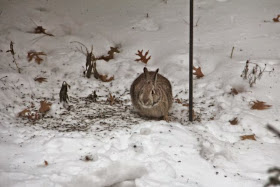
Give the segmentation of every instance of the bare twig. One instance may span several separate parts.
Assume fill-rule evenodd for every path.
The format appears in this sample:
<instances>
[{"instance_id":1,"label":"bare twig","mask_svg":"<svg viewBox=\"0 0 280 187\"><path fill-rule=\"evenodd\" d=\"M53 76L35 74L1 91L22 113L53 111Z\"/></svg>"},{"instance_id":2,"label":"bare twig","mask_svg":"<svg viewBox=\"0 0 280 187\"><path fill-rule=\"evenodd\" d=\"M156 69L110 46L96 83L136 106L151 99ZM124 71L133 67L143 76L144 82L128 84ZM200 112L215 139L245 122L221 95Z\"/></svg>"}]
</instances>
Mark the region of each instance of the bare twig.
<instances>
[{"instance_id":1,"label":"bare twig","mask_svg":"<svg viewBox=\"0 0 280 187\"><path fill-rule=\"evenodd\" d=\"M267 125L267 129L274 133L275 134L280 138L280 131L277 130L277 129L270 125Z\"/></svg>"},{"instance_id":2,"label":"bare twig","mask_svg":"<svg viewBox=\"0 0 280 187\"><path fill-rule=\"evenodd\" d=\"M15 58L15 53L13 48L13 44L14 44L11 40L10 45L10 50L5 51L8 52L10 52L11 53L13 57L13 61L15 64L17 68L18 72L18 73L22 73L21 72L20 68L19 68Z\"/></svg>"},{"instance_id":3,"label":"bare twig","mask_svg":"<svg viewBox=\"0 0 280 187\"><path fill-rule=\"evenodd\" d=\"M198 27L198 23L200 19L200 16L197 20L195 27Z\"/></svg>"},{"instance_id":4,"label":"bare twig","mask_svg":"<svg viewBox=\"0 0 280 187\"><path fill-rule=\"evenodd\" d=\"M0 79L1 80L8 77L9 76L5 76L1 78Z\"/></svg>"},{"instance_id":5,"label":"bare twig","mask_svg":"<svg viewBox=\"0 0 280 187\"><path fill-rule=\"evenodd\" d=\"M232 59L234 50L234 46L233 45L230 58Z\"/></svg>"},{"instance_id":6,"label":"bare twig","mask_svg":"<svg viewBox=\"0 0 280 187\"><path fill-rule=\"evenodd\" d=\"M89 53L89 52L86 46L82 43L78 41L72 41L69 43L77 43L81 45L85 48L87 53ZM81 47L81 51L84 55L85 54L82 49Z\"/></svg>"}]
</instances>

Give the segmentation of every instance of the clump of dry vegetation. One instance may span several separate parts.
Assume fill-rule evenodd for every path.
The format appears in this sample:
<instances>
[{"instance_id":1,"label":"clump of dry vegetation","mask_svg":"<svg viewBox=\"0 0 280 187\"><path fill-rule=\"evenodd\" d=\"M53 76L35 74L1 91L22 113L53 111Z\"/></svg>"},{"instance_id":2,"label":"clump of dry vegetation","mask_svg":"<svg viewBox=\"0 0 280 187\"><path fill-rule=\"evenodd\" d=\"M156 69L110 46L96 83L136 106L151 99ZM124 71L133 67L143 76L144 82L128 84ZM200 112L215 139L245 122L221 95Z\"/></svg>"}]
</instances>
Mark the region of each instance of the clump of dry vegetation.
<instances>
[{"instance_id":1,"label":"clump of dry vegetation","mask_svg":"<svg viewBox=\"0 0 280 187\"><path fill-rule=\"evenodd\" d=\"M89 51L87 47L82 43L77 41L74 41L70 43L77 43L81 45L81 49L77 49L86 56L86 69L84 72L84 73L88 79L89 78L91 77L91 74L93 74L95 78L100 80L104 82L109 82L113 80L114 80L114 76L110 77L107 75L103 75L98 72L96 66L96 61L101 59L107 61L108 61L114 58L114 53L119 52L119 48L117 47L111 47L110 51L108 52L108 56L95 57L95 56L93 53L93 46L91 46L91 51ZM86 51L87 52L84 52L82 47L84 47Z\"/></svg>"},{"instance_id":2,"label":"clump of dry vegetation","mask_svg":"<svg viewBox=\"0 0 280 187\"><path fill-rule=\"evenodd\" d=\"M265 71L266 67L266 63L264 67L265 68L261 68L258 64L253 63L248 60L247 60L244 68L242 72L241 76L244 80L248 80L250 87L252 87L255 83L256 85L256 81L261 79L262 76L264 72L268 72L270 73L274 71L274 69L273 69L270 71ZM252 69L250 71L249 66L251 64L253 64L254 65Z\"/></svg>"}]
</instances>

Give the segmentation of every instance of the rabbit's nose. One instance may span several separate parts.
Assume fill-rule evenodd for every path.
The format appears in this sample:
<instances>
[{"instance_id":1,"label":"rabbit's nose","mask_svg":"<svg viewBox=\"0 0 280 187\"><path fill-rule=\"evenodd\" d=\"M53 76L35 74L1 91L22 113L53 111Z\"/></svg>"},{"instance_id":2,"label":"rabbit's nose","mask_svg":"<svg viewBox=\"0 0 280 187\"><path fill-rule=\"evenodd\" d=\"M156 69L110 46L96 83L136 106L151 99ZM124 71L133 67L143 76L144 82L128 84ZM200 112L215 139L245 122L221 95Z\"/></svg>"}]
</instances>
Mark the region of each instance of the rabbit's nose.
<instances>
[{"instance_id":1,"label":"rabbit's nose","mask_svg":"<svg viewBox=\"0 0 280 187\"><path fill-rule=\"evenodd\" d=\"M151 101L148 99L143 99L143 103L146 107L147 106L151 105Z\"/></svg>"}]
</instances>

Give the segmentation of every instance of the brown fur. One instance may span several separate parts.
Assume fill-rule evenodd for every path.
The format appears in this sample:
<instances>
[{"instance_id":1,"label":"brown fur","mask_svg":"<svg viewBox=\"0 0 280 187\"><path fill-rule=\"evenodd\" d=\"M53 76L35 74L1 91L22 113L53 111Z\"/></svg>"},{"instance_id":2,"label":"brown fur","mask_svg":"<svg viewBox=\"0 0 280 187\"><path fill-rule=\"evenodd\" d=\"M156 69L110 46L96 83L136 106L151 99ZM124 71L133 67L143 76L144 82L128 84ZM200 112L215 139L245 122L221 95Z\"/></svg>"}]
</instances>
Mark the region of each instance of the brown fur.
<instances>
[{"instance_id":1,"label":"brown fur","mask_svg":"<svg viewBox=\"0 0 280 187\"><path fill-rule=\"evenodd\" d=\"M158 73L158 69L155 71L148 71L147 68L144 68L144 72L135 79L130 88L130 92L132 103L134 107L141 116L149 117L154 118L159 118L163 117L166 120L168 120L168 112L172 105L172 88L170 83L168 79Z\"/></svg>"}]
</instances>

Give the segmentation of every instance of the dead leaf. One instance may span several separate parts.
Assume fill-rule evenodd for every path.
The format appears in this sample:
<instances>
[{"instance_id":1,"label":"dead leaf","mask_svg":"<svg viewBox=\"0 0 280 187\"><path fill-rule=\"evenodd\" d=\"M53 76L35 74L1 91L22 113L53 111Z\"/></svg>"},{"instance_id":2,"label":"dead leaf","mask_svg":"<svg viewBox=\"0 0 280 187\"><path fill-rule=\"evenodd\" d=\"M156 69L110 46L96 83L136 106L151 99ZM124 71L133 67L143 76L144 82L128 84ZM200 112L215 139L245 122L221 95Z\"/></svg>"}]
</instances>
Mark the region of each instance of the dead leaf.
<instances>
[{"instance_id":1,"label":"dead leaf","mask_svg":"<svg viewBox=\"0 0 280 187\"><path fill-rule=\"evenodd\" d=\"M273 21L276 22L280 22L280 14L278 15L276 16L278 17L273 18Z\"/></svg>"},{"instance_id":2,"label":"dead leaf","mask_svg":"<svg viewBox=\"0 0 280 187\"><path fill-rule=\"evenodd\" d=\"M106 56L102 55L102 56L97 58L97 60L104 60L108 62L109 60L114 59L114 53L120 53L118 45L117 47L110 47L110 49L107 54L109 55Z\"/></svg>"},{"instance_id":3,"label":"dead leaf","mask_svg":"<svg viewBox=\"0 0 280 187\"><path fill-rule=\"evenodd\" d=\"M115 96L113 96L110 92L109 95L107 99L107 103L108 102L111 104L109 105L114 105L115 104L117 100L116 100Z\"/></svg>"},{"instance_id":4,"label":"dead leaf","mask_svg":"<svg viewBox=\"0 0 280 187\"><path fill-rule=\"evenodd\" d=\"M176 97L175 102L181 104L182 106L186 106L186 107L190 105L188 103L184 103L180 100L182 99L177 98Z\"/></svg>"},{"instance_id":5,"label":"dead leaf","mask_svg":"<svg viewBox=\"0 0 280 187\"><path fill-rule=\"evenodd\" d=\"M36 113L32 112L33 113L29 114L27 118L30 120L31 120L35 121L40 119L41 117L39 113L35 112Z\"/></svg>"},{"instance_id":6,"label":"dead leaf","mask_svg":"<svg viewBox=\"0 0 280 187\"><path fill-rule=\"evenodd\" d=\"M38 64L40 64L43 60L44 59L39 56L44 55L45 56L47 55L43 52L29 51L27 55L27 58L29 62L33 60L33 58L35 58L35 62Z\"/></svg>"},{"instance_id":7,"label":"dead leaf","mask_svg":"<svg viewBox=\"0 0 280 187\"><path fill-rule=\"evenodd\" d=\"M54 35L50 33L46 33L46 28L45 30L42 26L38 26L34 29L33 33L38 34L44 34L50 36L54 36Z\"/></svg>"},{"instance_id":8,"label":"dead leaf","mask_svg":"<svg viewBox=\"0 0 280 187\"><path fill-rule=\"evenodd\" d=\"M136 61L140 61L146 64L148 63L148 62L151 58L151 57L150 55L147 59L147 56L149 52L149 49L145 54L144 56L143 54L143 50L139 51L141 50L138 50L138 53L135 54L141 58L134 60Z\"/></svg>"},{"instance_id":9,"label":"dead leaf","mask_svg":"<svg viewBox=\"0 0 280 187\"><path fill-rule=\"evenodd\" d=\"M239 122L237 117L235 117L235 118L229 121L231 125L237 125L238 123Z\"/></svg>"},{"instance_id":10,"label":"dead leaf","mask_svg":"<svg viewBox=\"0 0 280 187\"><path fill-rule=\"evenodd\" d=\"M256 139L255 134L251 134L253 135L246 135L240 136L241 140L252 140L256 141Z\"/></svg>"},{"instance_id":11,"label":"dead leaf","mask_svg":"<svg viewBox=\"0 0 280 187\"><path fill-rule=\"evenodd\" d=\"M231 95L237 95L239 92L234 88L232 88L230 92Z\"/></svg>"},{"instance_id":12,"label":"dead leaf","mask_svg":"<svg viewBox=\"0 0 280 187\"><path fill-rule=\"evenodd\" d=\"M19 117L26 118L30 120L34 120L32 121L39 120L41 118L40 114L36 113L38 112L33 112L29 109L27 109L29 108L25 109L18 114Z\"/></svg>"},{"instance_id":13,"label":"dead leaf","mask_svg":"<svg viewBox=\"0 0 280 187\"><path fill-rule=\"evenodd\" d=\"M265 102L256 100L257 101L253 101L253 105L251 107L252 110L263 110L268 109L272 106L271 105L267 105Z\"/></svg>"},{"instance_id":14,"label":"dead leaf","mask_svg":"<svg viewBox=\"0 0 280 187\"><path fill-rule=\"evenodd\" d=\"M175 100L175 104L176 103L182 104L182 101L180 99L176 98Z\"/></svg>"},{"instance_id":15,"label":"dead leaf","mask_svg":"<svg viewBox=\"0 0 280 187\"><path fill-rule=\"evenodd\" d=\"M47 78L41 77L38 77L34 78L34 80L40 83L45 82L47 82Z\"/></svg>"},{"instance_id":16,"label":"dead leaf","mask_svg":"<svg viewBox=\"0 0 280 187\"><path fill-rule=\"evenodd\" d=\"M46 166L48 166L48 161L44 160L45 167Z\"/></svg>"},{"instance_id":17,"label":"dead leaf","mask_svg":"<svg viewBox=\"0 0 280 187\"><path fill-rule=\"evenodd\" d=\"M109 82L113 80L114 80L114 76L108 78L108 75L103 75L99 74L99 79L104 82Z\"/></svg>"},{"instance_id":18,"label":"dead leaf","mask_svg":"<svg viewBox=\"0 0 280 187\"><path fill-rule=\"evenodd\" d=\"M21 117L28 117L30 115L31 111L27 108L22 111L18 113L18 116Z\"/></svg>"},{"instance_id":19,"label":"dead leaf","mask_svg":"<svg viewBox=\"0 0 280 187\"><path fill-rule=\"evenodd\" d=\"M198 79L203 77L204 75L201 70L201 67L196 68L193 66L194 73L192 74L196 75L196 76Z\"/></svg>"},{"instance_id":20,"label":"dead leaf","mask_svg":"<svg viewBox=\"0 0 280 187\"><path fill-rule=\"evenodd\" d=\"M40 103L41 105L39 111L41 113L45 113L49 111L52 104L49 102L45 101L41 101Z\"/></svg>"}]
</instances>

